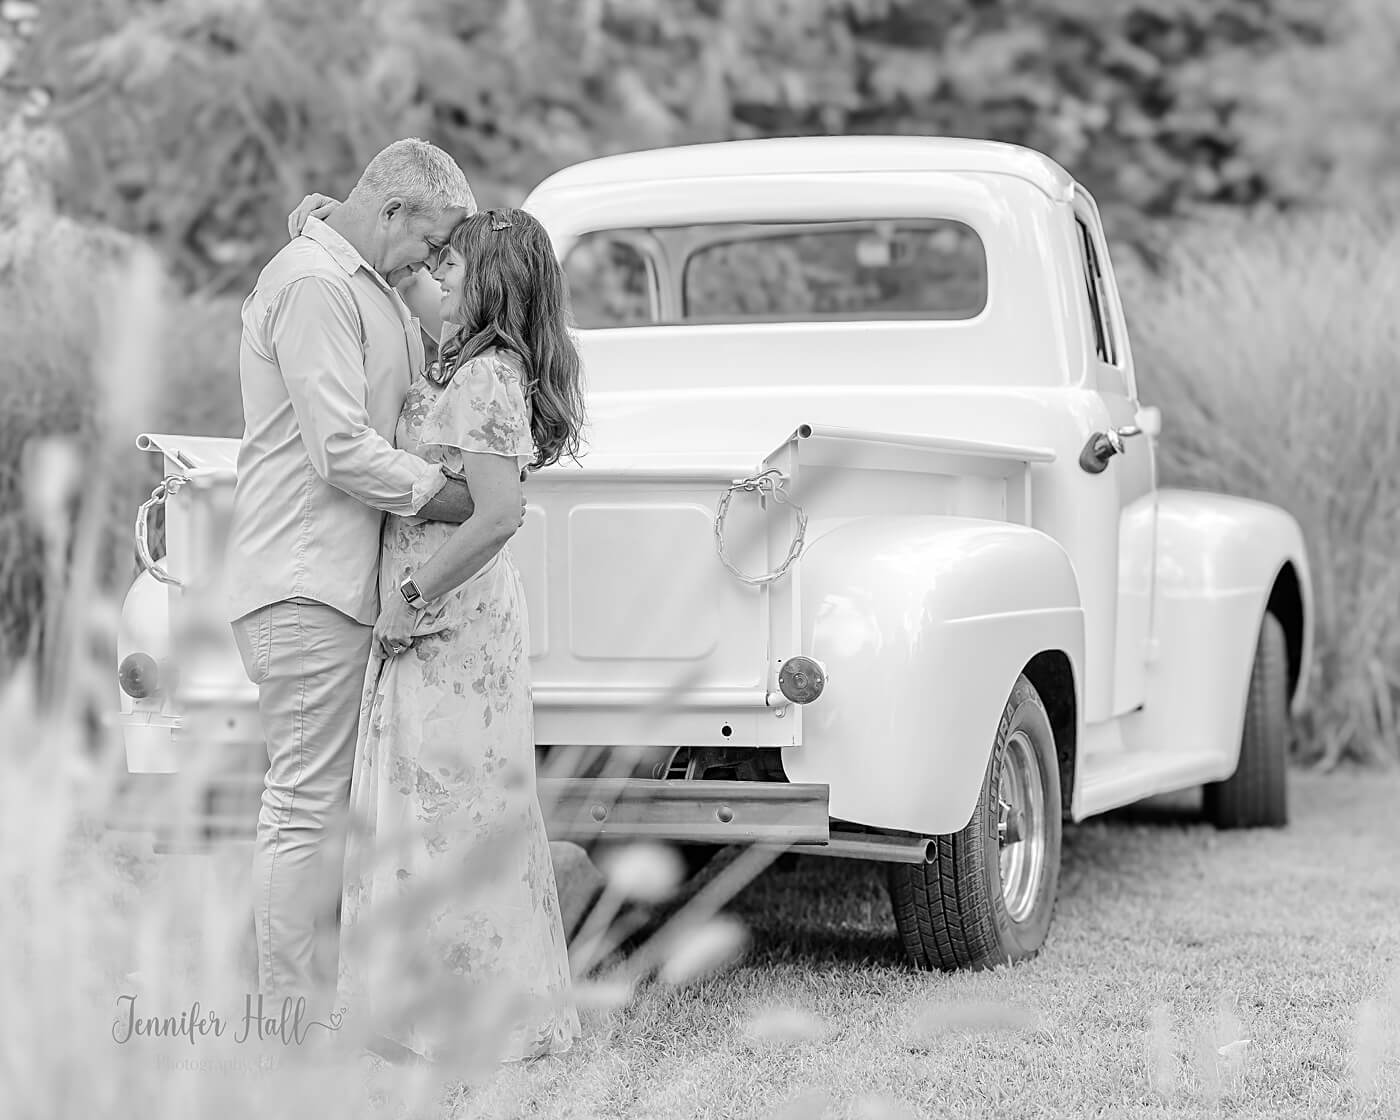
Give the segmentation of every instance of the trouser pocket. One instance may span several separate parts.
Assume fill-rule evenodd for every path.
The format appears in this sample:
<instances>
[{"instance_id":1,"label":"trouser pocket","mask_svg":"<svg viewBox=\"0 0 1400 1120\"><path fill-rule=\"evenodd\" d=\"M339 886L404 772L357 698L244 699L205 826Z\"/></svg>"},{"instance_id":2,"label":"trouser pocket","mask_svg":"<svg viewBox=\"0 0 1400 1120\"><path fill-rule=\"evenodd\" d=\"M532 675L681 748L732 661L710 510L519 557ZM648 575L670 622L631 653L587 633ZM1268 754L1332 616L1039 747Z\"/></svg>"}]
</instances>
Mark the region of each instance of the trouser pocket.
<instances>
[{"instance_id":1,"label":"trouser pocket","mask_svg":"<svg viewBox=\"0 0 1400 1120\"><path fill-rule=\"evenodd\" d=\"M257 609L238 619L231 624L239 653L247 676L253 684L262 684L270 674L271 632L271 604Z\"/></svg>"}]
</instances>

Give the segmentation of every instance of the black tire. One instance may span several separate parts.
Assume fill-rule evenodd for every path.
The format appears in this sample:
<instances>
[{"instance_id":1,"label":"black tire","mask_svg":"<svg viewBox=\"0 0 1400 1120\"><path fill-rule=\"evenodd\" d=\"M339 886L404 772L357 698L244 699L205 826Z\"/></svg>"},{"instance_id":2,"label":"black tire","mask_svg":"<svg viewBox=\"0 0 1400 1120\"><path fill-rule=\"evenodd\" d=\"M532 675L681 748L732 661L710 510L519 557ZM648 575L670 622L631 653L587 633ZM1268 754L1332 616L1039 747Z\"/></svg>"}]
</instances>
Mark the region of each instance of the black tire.
<instances>
[{"instance_id":1,"label":"black tire","mask_svg":"<svg viewBox=\"0 0 1400 1120\"><path fill-rule=\"evenodd\" d=\"M1266 613L1261 623L1249 685L1238 765L1230 778L1203 786L1203 809L1205 817L1219 829L1282 827L1287 824L1287 755L1291 738L1288 661L1284 629L1276 616Z\"/></svg>"},{"instance_id":2,"label":"black tire","mask_svg":"<svg viewBox=\"0 0 1400 1120\"><path fill-rule=\"evenodd\" d=\"M934 837L936 855L932 864L890 864L887 883L898 928L912 963L924 969L984 969L1033 957L1043 945L1050 926L1058 881L1061 849L1061 800L1056 747L1048 714L1035 687L1023 675L1017 679L1000 721L977 804L967 825L958 833ZM1039 801L1039 812L1025 817L1023 840L1000 843L1002 777L1010 759L1013 773L1036 768L1039 789L1029 789L1026 802ZM1002 851L1013 861L1029 858L1031 871L1012 872L1017 916L1009 911L1002 873ZM1019 857L1010 850L1032 839L1032 832L1040 834L1040 860L1037 868L1029 846Z\"/></svg>"}]
</instances>

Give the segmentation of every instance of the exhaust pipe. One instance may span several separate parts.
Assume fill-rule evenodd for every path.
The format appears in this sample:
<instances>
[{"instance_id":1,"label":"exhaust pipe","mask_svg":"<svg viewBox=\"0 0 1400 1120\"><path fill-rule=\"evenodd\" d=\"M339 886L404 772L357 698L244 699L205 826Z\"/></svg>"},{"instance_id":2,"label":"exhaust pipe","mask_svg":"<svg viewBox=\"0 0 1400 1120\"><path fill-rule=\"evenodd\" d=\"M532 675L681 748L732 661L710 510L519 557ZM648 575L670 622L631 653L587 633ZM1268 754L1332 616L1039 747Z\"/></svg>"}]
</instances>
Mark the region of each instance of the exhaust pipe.
<instances>
[{"instance_id":1,"label":"exhaust pipe","mask_svg":"<svg viewBox=\"0 0 1400 1120\"><path fill-rule=\"evenodd\" d=\"M794 843L787 848L794 853L885 862L919 864L929 864L935 860L935 841L929 838L884 835L874 833L846 832L832 829L828 843Z\"/></svg>"}]
</instances>

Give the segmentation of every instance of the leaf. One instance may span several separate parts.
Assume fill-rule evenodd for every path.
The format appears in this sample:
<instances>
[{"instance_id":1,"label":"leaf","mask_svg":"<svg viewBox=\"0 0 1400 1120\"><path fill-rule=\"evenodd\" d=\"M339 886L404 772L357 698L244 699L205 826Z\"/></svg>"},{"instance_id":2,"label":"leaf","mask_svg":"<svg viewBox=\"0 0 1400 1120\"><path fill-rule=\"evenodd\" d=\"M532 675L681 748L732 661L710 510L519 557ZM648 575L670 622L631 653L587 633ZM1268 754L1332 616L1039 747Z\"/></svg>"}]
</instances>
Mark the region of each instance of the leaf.
<instances>
[{"instance_id":1,"label":"leaf","mask_svg":"<svg viewBox=\"0 0 1400 1120\"><path fill-rule=\"evenodd\" d=\"M827 1036L832 1028L817 1016L802 1008L786 1005L775 1005L762 1008L753 1013L744 1024L744 1032L761 1041L776 1043L815 1041Z\"/></svg>"},{"instance_id":2,"label":"leaf","mask_svg":"<svg viewBox=\"0 0 1400 1120\"><path fill-rule=\"evenodd\" d=\"M721 914L679 935L659 973L660 980L669 984L680 986L701 978L729 964L742 952L748 941L747 928L736 919Z\"/></svg>"},{"instance_id":3,"label":"leaf","mask_svg":"<svg viewBox=\"0 0 1400 1120\"><path fill-rule=\"evenodd\" d=\"M609 854L599 862L611 889L623 897L651 903L661 902L672 895L684 876L684 861L674 847L650 842L633 842Z\"/></svg>"},{"instance_id":4,"label":"leaf","mask_svg":"<svg viewBox=\"0 0 1400 1120\"><path fill-rule=\"evenodd\" d=\"M936 1003L927 1006L917 1015L911 1031L909 1045L914 1048L925 1048L930 1041L944 1034L957 1033L979 1033L1005 1030L1020 1031L1034 1031L1042 1028L1042 1017L1033 1009L1013 1004L987 1001L981 1002Z\"/></svg>"}]
</instances>

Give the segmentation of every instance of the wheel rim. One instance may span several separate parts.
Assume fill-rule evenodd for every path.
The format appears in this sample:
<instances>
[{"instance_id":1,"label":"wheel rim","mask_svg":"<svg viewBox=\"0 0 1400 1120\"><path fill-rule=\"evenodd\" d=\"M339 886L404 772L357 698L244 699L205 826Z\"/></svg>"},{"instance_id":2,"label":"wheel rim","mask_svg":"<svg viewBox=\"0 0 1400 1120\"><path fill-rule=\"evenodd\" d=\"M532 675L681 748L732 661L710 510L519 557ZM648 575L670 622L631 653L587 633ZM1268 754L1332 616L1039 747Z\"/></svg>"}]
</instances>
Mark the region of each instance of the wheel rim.
<instances>
[{"instance_id":1,"label":"wheel rim","mask_svg":"<svg viewBox=\"0 0 1400 1120\"><path fill-rule=\"evenodd\" d=\"M1004 904L1012 921L1023 922L1029 917L1034 906L1044 869L1047 845L1043 782L1034 745L1026 731L1018 729L1011 733L1006 742L998 786L999 811L998 817L999 866Z\"/></svg>"}]
</instances>

